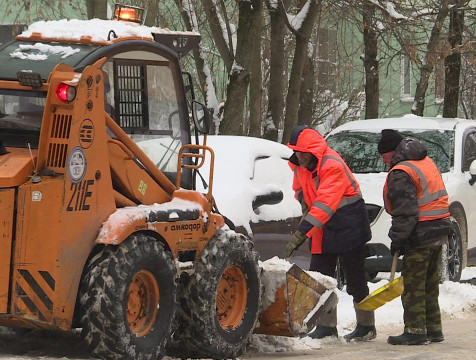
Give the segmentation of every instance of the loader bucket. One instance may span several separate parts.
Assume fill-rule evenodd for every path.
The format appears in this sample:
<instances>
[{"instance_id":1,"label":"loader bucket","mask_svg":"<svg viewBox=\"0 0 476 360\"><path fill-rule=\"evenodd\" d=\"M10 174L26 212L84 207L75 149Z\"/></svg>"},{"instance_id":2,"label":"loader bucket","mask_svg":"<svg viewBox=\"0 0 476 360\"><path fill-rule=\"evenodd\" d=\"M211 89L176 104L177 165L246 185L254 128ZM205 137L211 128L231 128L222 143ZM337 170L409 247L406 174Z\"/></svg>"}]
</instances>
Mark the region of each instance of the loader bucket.
<instances>
[{"instance_id":1,"label":"loader bucket","mask_svg":"<svg viewBox=\"0 0 476 360\"><path fill-rule=\"evenodd\" d=\"M265 288L262 307L259 317L259 325L254 333L283 336L297 336L306 334L314 327L316 322L321 315L333 309L339 301L335 292L336 283L333 279L323 276L321 281L311 276L296 265L292 266L286 270L263 266L262 277L262 282Z\"/></svg>"}]
</instances>

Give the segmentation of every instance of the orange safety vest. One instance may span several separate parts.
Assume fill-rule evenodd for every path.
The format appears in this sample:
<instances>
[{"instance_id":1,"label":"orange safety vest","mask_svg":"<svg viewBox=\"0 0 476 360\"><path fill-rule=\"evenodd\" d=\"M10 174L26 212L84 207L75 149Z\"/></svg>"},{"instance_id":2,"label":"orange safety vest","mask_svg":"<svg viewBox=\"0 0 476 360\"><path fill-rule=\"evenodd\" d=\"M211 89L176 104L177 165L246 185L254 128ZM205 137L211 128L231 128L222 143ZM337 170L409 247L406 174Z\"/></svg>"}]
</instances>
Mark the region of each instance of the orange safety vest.
<instances>
[{"instance_id":1,"label":"orange safety vest","mask_svg":"<svg viewBox=\"0 0 476 360\"><path fill-rule=\"evenodd\" d=\"M392 215L392 211L388 197L388 189L387 184L389 174L395 170L403 170L408 174L415 185L417 190L417 201L419 208L419 216L418 221L424 221L447 218L450 216L448 199L448 195L441 175L435 164L428 156L421 160L411 160L403 161L394 166L389 172L387 176L387 180L384 187L384 198L385 208L388 213Z\"/></svg>"},{"instance_id":2,"label":"orange safety vest","mask_svg":"<svg viewBox=\"0 0 476 360\"><path fill-rule=\"evenodd\" d=\"M329 205L321 201L316 201L315 198L318 191L320 178L318 176L313 180L300 185L307 188L306 196L303 194L307 205L310 210L304 218L307 221L315 226L305 235L311 239L311 254L322 254L322 247L323 227L326 222L331 218L335 211L345 206L359 201L362 197L359 185L351 172L345 163L334 151L329 148L320 162L319 169L321 173L324 164L329 160L340 162L347 176L340 179L345 188L344 197L338 199L337 209L334 211ZM294 169L295 179L300 179L300 181L306 179L310 180L311 172L297 165ZM326 201L333 202L336 200L331 188L326 193ZM299 193L303 191L301 187L294 192L297 199L299 198ZM308 173L308 175L299 176L299 172Z\"/></svg>"}]
</instances>

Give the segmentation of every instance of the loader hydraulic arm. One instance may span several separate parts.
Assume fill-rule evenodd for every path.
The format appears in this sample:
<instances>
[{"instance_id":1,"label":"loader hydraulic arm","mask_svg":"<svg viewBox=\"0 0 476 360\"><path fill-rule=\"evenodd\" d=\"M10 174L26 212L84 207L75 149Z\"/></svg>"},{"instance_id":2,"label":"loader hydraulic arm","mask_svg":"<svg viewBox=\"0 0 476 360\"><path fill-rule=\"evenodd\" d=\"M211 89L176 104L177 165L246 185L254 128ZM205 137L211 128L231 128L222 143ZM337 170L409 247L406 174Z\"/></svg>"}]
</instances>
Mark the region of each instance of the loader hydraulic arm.
<instances>
[{"instance_id":1,"label":"loader hydraulic arm","mask_svg":"<svg viewBox=\"0 0 476 360\"><path fill-rule=\"evenodd\" d=\"M168 202L170 200L172 195L175 190L175 186L155 165L143 152L137 145L135 142L130 139L127 135L120 127L109 115L110 114L105 113L106 119L106 125L119 140L128 148L141 164L145 167L148 172L154 179L165 191L169 196Z\"/></svg>"}]
</instances>

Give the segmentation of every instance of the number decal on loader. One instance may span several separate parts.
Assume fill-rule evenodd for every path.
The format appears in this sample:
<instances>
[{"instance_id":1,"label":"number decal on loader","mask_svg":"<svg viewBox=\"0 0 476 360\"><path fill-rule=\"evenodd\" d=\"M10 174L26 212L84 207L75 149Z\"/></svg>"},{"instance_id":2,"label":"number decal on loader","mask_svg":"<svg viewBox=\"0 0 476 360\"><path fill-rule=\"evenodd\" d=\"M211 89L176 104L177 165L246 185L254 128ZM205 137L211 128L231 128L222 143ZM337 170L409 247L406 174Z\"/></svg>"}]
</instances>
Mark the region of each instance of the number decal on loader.
<instances>
[{"instance_id":1,"label":"number decal on loader","mask_svg":"<svg viewBox=\"0 0 476 360\"><path fill-rule=\"evenodd\" d=\"M78 183L72 183L70 189L72 192L66 211L87 211L90 209L90 205L87 202L88 198L92 197L92 193L89 189L90 186L94 184L94 180L85 180Z\"/></svg>"}]
</instances>

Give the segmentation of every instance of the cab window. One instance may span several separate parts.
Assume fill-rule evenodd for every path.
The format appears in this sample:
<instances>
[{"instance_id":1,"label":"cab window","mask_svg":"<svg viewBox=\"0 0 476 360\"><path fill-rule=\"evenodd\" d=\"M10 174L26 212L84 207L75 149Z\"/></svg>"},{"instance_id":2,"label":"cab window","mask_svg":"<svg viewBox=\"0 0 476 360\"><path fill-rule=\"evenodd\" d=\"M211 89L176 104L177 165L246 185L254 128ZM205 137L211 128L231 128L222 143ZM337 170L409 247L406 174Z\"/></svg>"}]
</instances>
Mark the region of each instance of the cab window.
<instances>
[{"instance_id":1,"label":"cab window","mask_svg":"<svg viewBox=\"0 0 476 360\"><path fill-rule=\"evenodd\" d=\"M159 61L127 59L122 58L109 60L103 67L105 78L105 108L110 115L171 181L175 183L178 161L178 154L182 145L189 142L189 128L187 116L184 112L185 106L179 78L180 73L171 62L164 59ZM189 187L185 183L183 187Z\"/></svg>"}]
</instances>

